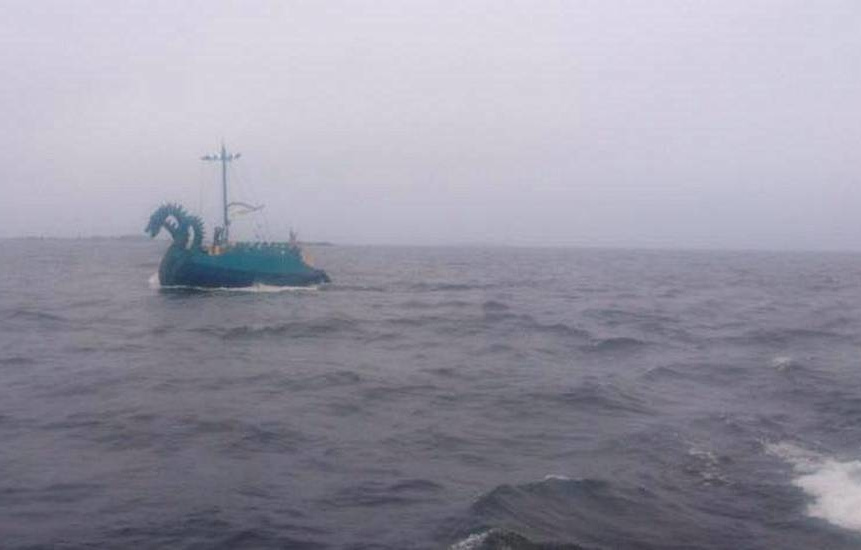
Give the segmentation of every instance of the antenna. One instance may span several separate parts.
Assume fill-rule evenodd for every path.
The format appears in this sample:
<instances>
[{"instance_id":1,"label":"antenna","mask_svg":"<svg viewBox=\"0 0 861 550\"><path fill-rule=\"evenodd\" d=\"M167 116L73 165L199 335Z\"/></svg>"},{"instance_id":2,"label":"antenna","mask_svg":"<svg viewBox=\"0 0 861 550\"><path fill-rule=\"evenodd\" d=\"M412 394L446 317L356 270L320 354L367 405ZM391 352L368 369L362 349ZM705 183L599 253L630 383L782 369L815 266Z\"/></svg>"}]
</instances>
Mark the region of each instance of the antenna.
<instances>
[{"instance_id":1,"label":"antenna","mask_svg":"<svg viewBox=\"0 0 861 550\"><path fill-rule=\"evenodd\" d=\"M223 239L224 243L228 243L229 229L228 204L227 177L227 163L239 158L242 153L229 154L226 149L223 141L221 147L221 151L213 155L206 155L200 158L204 161L216 161L221 162L222 171L223 211Z\"/></svg>"}]
</instances>

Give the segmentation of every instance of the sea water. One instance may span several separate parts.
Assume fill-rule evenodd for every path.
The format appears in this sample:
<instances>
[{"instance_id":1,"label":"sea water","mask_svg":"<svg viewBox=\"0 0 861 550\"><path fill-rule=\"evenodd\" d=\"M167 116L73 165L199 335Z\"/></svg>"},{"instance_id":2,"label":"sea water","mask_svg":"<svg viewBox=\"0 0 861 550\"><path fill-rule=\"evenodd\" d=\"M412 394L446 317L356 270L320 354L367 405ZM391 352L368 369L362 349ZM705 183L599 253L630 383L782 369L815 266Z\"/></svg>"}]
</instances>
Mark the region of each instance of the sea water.
<instances>
[{"instance_id":1,"label":"sea water","mask_svg":"<svg viewBox=\"0 0 861 550\"><path fill-rule=\"evenodd\" d=\"M241 292L162 289L152 282L165 242L98 240L0 240L0 545L4 548L184 548L469 549L515 547L638 549L845 549L861 547L861 254L498 248L320 247L312 252L335 282L315 289Z\"/></svg>"}]
</instances>

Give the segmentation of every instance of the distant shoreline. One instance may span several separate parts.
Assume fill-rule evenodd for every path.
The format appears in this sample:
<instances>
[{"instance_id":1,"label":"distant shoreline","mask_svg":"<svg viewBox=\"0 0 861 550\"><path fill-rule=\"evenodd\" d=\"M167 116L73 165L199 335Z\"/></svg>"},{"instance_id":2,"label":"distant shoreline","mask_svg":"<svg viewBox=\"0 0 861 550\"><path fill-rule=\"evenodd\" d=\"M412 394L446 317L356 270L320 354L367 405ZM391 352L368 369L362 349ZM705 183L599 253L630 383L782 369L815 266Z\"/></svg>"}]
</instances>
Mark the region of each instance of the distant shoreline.
<instances>
[{"instance_id":1,"label":"distant shoreline","mask_svg":"<svg viewBox=\"0 0 861 550\"><path fill-rule=\"evenodd\" d=\"M105 240L120 241L148 242L154 240L146 235L130 235L108 236L42 236L28 235L24 236L0 237L0 241L24 240L29 241L54 240L96 241L103 241ZM299 245L314 246L337 246L329 241L299 241ZM283 242L281 241L273 240L268 242Z\"/></svg>"}]
</instances>

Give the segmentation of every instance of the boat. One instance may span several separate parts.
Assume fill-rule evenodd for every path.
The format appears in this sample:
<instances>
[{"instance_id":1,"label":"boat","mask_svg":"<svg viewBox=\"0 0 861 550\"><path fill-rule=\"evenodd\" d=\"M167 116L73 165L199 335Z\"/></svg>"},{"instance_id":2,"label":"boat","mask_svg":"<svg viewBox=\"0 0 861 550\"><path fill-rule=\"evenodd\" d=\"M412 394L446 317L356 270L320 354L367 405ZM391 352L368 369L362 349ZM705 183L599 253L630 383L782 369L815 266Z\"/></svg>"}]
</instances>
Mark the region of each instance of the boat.
<instances>
[{"instance_id":1,"label":"boat","mask_svg":"<svg viewBox=\"0 0 861 550\"><path fill-rule=\"evenodd\" d=\"M233 288L260 285L307 287L331 281L325 270L314 268L306 258L296 236L291 230L289 242L232 242L229 237L231 224L228 213L231 206L245 204L228 202L227 164L241 157L240 153L229 153L223 143L218 153L200 158L205 161L213 161L221 163L223 223L214 230L211 245L204 244L205 230L203 221L199 216L191 214L178 203L165 203L154 211L145 230L153 239L164 229L172 238L172 243L162 258L158 272L159 284L164 287Z\"/></svg>"}]
</instances>

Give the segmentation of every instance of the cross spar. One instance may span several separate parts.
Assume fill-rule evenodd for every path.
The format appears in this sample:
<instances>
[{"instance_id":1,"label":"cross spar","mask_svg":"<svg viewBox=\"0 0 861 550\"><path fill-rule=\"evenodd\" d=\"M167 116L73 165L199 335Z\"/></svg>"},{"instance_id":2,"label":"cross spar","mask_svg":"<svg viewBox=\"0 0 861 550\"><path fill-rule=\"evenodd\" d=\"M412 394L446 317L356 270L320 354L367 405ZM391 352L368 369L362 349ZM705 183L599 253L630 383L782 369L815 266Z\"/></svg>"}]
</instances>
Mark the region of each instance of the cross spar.
<instances>
[{"instance_id":1,"label":"cross spar","mask_svg":"<svg viewBox=\"0 0 861 550\"><path fill-rule=\"evenodd\" d=\"M220 152L213 155L206 155L200 158L204 161L217 161L221 163L222 173L223 228L221 232L216 229L215 235L222 235L214 244L218 245L227 243L229 238L229 227L230 223L228 213L228 197L227 174L227 163L239 158L242 153L228 153L222 141Z\"/></svg>"}]
</instances>

